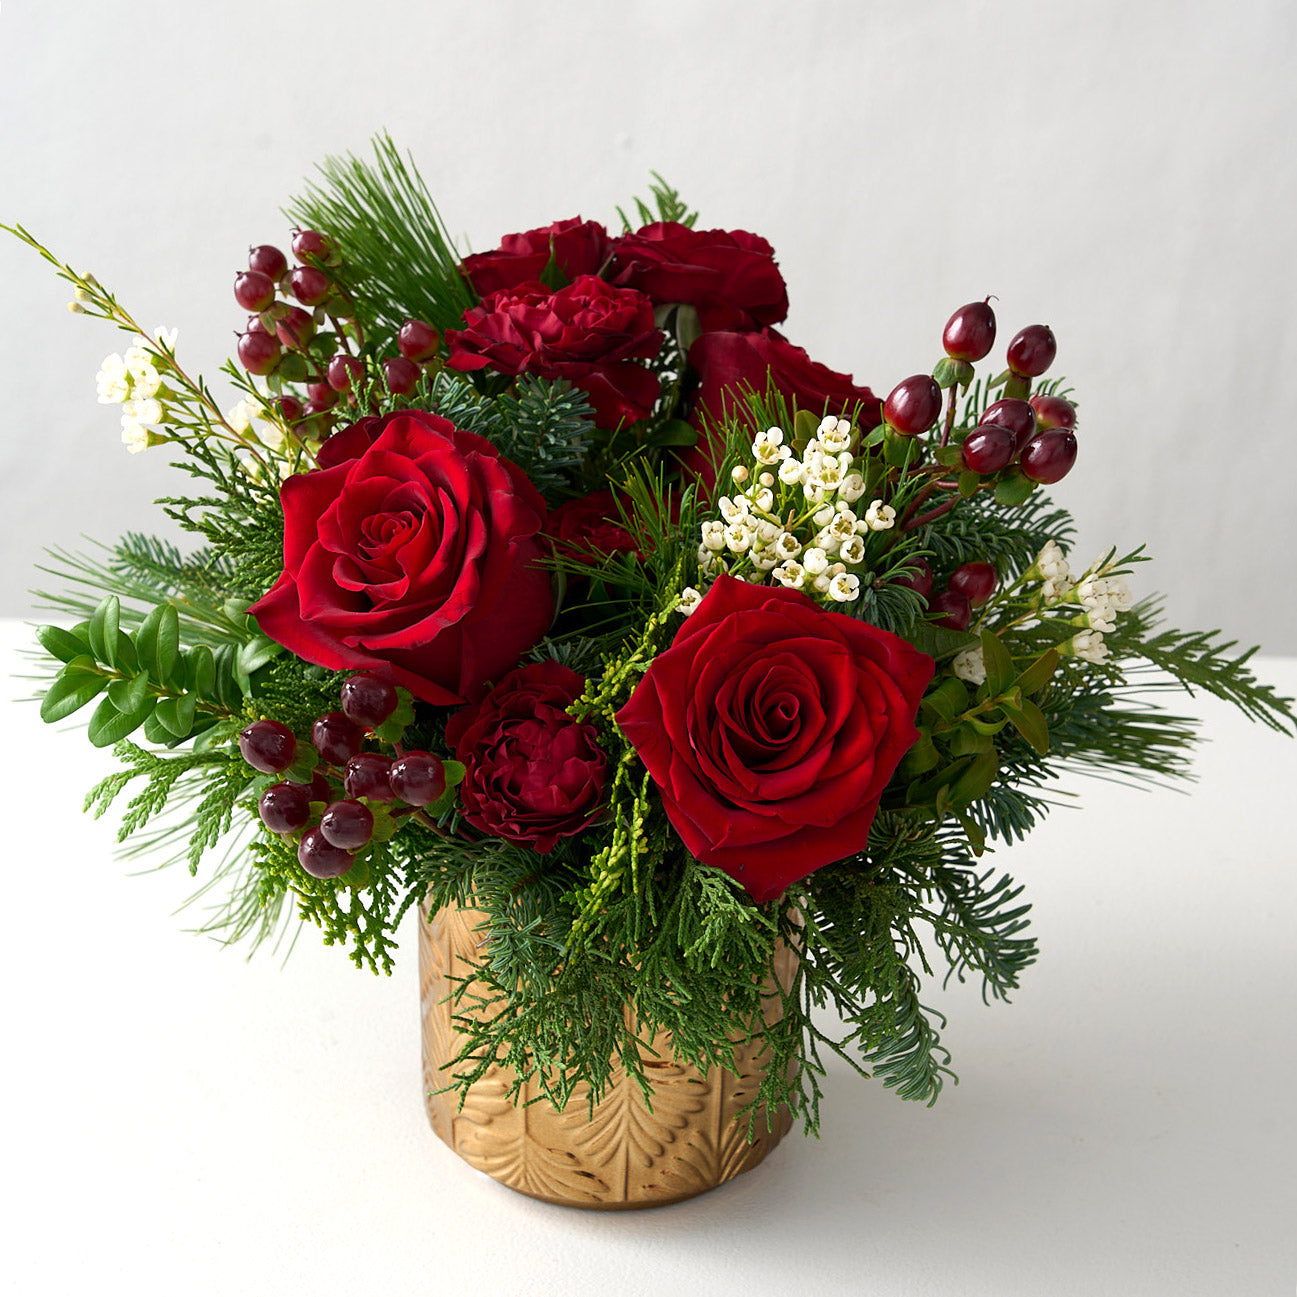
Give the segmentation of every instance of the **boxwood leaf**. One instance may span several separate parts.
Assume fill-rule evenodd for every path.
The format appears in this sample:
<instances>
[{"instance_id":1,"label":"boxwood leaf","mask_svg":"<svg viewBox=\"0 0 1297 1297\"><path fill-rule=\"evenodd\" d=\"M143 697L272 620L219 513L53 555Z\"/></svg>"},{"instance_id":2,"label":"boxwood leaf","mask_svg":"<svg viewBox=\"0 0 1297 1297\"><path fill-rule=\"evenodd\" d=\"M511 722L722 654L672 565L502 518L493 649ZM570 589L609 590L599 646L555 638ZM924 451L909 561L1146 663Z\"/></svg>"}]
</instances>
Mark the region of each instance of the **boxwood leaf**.
<instances>
[{"instance_id":1,"label":"boxwood leaf","mask_svg":"<svg viewBox=\"0 0 1297 1297\"><path fill-rule=\"evenodd\" d=\"M48 723L57 722L74 713L104 690L109 683L107 678L95 670L93 659L88 656L73 659L56 678L43 696L40 707L41 719Z\"/></svg>"},{"instance_id":2,"label":"boxwood leaf","mask_svg":"<svg viewBox=\"0 0 1297 1297\"><path fill-rule=\"evenodd\" d=\"M109 697L103 698L89 722L88 737L95 747L108 747L126 737L146 722L153 710L155 698L146 695L139 709L128 712L120 711Z\"/></svg>"}]
</instances>

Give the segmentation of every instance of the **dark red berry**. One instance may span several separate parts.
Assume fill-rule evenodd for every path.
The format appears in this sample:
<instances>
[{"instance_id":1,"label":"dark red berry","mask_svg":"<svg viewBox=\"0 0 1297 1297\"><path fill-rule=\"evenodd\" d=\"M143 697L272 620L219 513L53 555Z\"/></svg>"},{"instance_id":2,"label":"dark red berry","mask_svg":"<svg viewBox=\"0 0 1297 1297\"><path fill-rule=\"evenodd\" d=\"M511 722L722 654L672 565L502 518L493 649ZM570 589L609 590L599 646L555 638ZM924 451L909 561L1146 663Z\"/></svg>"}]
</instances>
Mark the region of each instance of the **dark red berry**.
<instances>
[{"instance_id":1,"label":"dark red berry","mask_svg":"<svg viewBox=\"0 0 1297 1297\"><path fill-rule=\"evenodd\" d=\"M259 720L250 724L240 733L238 741L244 760L255 769L264 773L280 773L292 765L297 741L290 729L279 722L271 720Z\"/></svg>"},{"instance_id":2,"label":"dark red berry","mask_svg":"<svg viewBox=\"0 0 1297 1297\"><path fill-rule=\"evenodd\" d=\"M318 718L312 726L312 742L320 756L329 764L338 767L343 766L360 751L364 737L363 730L340 712L329 712Z\"/></svg>"},{"instance_id":3,"label":"dark red berry","mask_svg":"<svg viewBox=\"0 0 1297 1297\"><path fill-rule=\"evenodd\" d=\"M291 246L292 253L299 261L305 263L308 258L327 259L333 251L333 241L326 235L316 230L294 230Z\"/></svg>"},{"instance_id":4,"label":"dark red berry","mask_svg":"<svg viewBox=\"0 0 1297 1297\"><path fill-rule=\"evenodd\" d=\"M248 317L246 333L261 333L266 334L270 333L261 314L253 314Z\"/></svg>"},{"instance_id":5,"label":"dark red berry","mask_svg":"<svg viewBox=\"0 0 1297 1297\"><path fill-rule=\"evenodd\" d=\"M943 333L943 345L950 358L971 362L980 361L991 351L996 335L996 321L994 313L987 301L970 303L960 308L950 318Z\"/></svg>"},{"instance_id":6,"label":"dark red berry","mask_svg":"<svg viewBox=\"0 0 1297 1297\"><path fill-rule=\"evenodd\" d=\"M331 845L318 826L307 830L299 843L297 854L300 865L310 875L324 879L337 877L347 872L354 863L354 855L350 852Z\"/></svg>"},{"instance_id":7,"label":"dark red berry","mask_svg":"<svg viewBox=\"0 0 1297 1297\"><path fill-rule=\"evenodd\" d=\"M990 563L977 561L964 564L951 573L948 582L948 588L966 596L973 607L978 607L986 603L994 592L998 581L996 570Z\"/></svg>"},{"instance_id":8,"label":"dark red berry","mask_svg":"<svg viewBox=\"0 0 1297 1297\"><path fill-rule=\"evenodd\" d=\"M382 725L394 712L398 704L398 697L395 687L388 681L372 674L360 674L348 678L341 686L341 706L346 716L359 725L372 729Z\"/></svg>"},{"instance_id":9,"label":"dark red berry","mask_svg":"<svg viewBox=\"0 0 1297 1297\"><path fill-rule=\"evenodd\" d=\"M922 374L909 377L895 386L884 403L883 414L886 421L894 430L904 435L915 435L925 432L933 426L940 414L942 397L941 390L930 375Z\"/></svg>"},{"instance_id":10,"label":"dark red berry","mask_svg":"<svg viewBox=\"0 0 1297 1297\"><path fill-rule=\"evenodd\" d=\"M348 851L355 851L366 845L372 836L374 821L372 812L360 802L352 800L343 800L332 803L323 813L320 824L321 832L330 845Z\"/></svg>"},{"instance_id":11,"label":"dark red berry","mask_svg":"<svg viewBox=\"0 0 1297 1297\"><path fill-rule=\"evenodd\" d=\"M302 402L292 395L285 395L276 399L275 403L280 413L288 422L293 423L301 419L304 413Z\"/></svg>"},{"instance_id":12,"label":"dark red berry","mask_svg":"<svg viewBox=\"0 0 1297 1297\"><path fill-rule=\"evenodd\" d=\"M1017 443L1013 432L1006 428L995 424L980 424L969 433L962 444L962 457L964 466L971 471L983 475L997 472L1012 462L1015 456Z\"/></svg>"},{"instance_id":13,"label":"dark red berry","mask_svg":"<svg viewBox=\"0 0 1297 1297\"><path fill-rule=\"evenodd\" d=\"M315 322L312 315L299 307L291 307L276 323L276 332L279 339L285 347L297 350L303 349L315 332Z\"/></svg>"},{"instance_id":14,"label":"dark red berry","mask_svg":"<svg viewBox=\"0 0 1297 1297\"><path fill-rule=\"evenodd\" d=\"M317 770L313 773L311 784L293 783L286 785L300 790L307 796L309 802L321 802L328 803L334 800L333 788L328 777L321 771Z\"/></svg>"},{"instance_id":15,"label":"dark red berry","mask_svg":"<svg viewBox=\"0 0 1297 1297\"><path fill-rule=\"evenodd\" d=\"M259 800L259 814L264 824L273 831L279 833L292 833L304 827L310 818L309 802L310 798L305 786L297 783L282 782L267 788Z\"/></svg>"},{"instance_id":16,"label":"dark red berry","mask_svg":"<svg viewBox=\"0 0 1297 1297\"><path fill-rule=\"evenodd\" d=\"M425 361L438 353L441 339L439 332L429 324L419 320L408 320L399 330L397 341L398 348L402 356L409 360L417 363Z\"/></svg>"},{"instance_id":17,"label":"dark red berry","mask_svg":"<svg viewBox=\"0 0 1297 1297\"><path fill-rule=\"evenodd\" d=\"M379 801L390 801L393 795L390 783L391 759L380 754L362 752L351 758L347 763L344 776L344 787L348 797L354 799L363 797Z\"/></svg>"},{"instance_id":18,"label":"dark red berry","mask_svg":"<svg viewBox=\"0 0 1297 1297\"><path fill-rule=\"evenodd\" d=\"M1078 450L1076 438L1071 429L1058 427L1043 430L1030 440L1022 450L1019 462L1023 475L1034 481L1047 484L1056 483L1069 473L1076 461Z\"/></svg>"},{"instance_id":19,"label":"dark red berry","mask_svg":"<svg viewBox=\"0 0 1297 1297\"><path fill-rule=\"evenodd\" d=\"M925 598L930 594L934 580L934 575L930 566L925 559L916 557L904 559L906 567L912 571L917 570L915 575L898 578L896 584L912 589Z\"/></svg>"},{"instance_id":20,"label":"dark red berry","mask_svg":"<svg viewBox=\"0 0 1297 1297\"><path fill-rule=\"evenodd\" d=\"M432 754L421 751L414 751L397 758L392 764L389 774L391 788L397 798L412 806L422 807L432 803L442 796L446 787L444 768L442 761Z\"/></svg>"},{"instance_id":21,"label":"dark red berry","mask_svg":"<svg viewBox=\"0 0 1297 1297\"><path fill-rule=\"evenodd\" d=\"M1030 404L1035 413L1037 422L1041 429L1060 427L1074 429L1076 425L1076 407L1069 401L1064 398L1052 395L1038 394L1031 397Z\"/></svg>"},{"instance_id":22,"label":"dark red berry","mask_svg":"<svg viewBox=\"0 0 1297 1297\"><path fill-rule=\"evenodd\" d=\"M338 402L339 394L326 382L310 382L305 386L313 412L318 412L332 408Z\"/></svg>"},{"instance_id":23,"label":"dark red berry","mask_svg":"<svg viewBox=\"0 0 1297 1297\"><path fill-rule=\"evenodd\" d=\"M358 358L341 352L333 356L329 361L326 372L328 384L337 392L347 392L354 382L364 377L364 363Z\"/></svg>"},{"instance_id":24,"label":"dark red berry","mask_svg":"<svg viewBox=\"0 0 1297 1297\"><path fill-rule=\"evenodd\" d=\"M947 589L929 599L928 609L930 614L939 614L934 621L936 625L959 631L967 630L971 617L971 603L966 595L954 590Z\"/></svg>"},{"instance_id":25,"label":"dark red berry","mask_svg":"<svg viewBox=\"0 0 1297 1297\"><path fill-rule=\"evenodd\" d=\"M245 311L259 312L270 306L275 301L275 284L267 275L254 271L248 271L237 275L234 282L234 295L237 302Z\"/></svg>"},{"instance_id":26,"label":"dark red berry","mask_svg":"<svg viewBox=\"0 0 1297 1297\"><path fill-rule=\"evenodd\" d=\"M332 282L324 272L313 266L297 266L291 273L289 281L291 291L296 298L305 305L313 307L321 304L327 300L333 291Z\"/></svg>"},{"instance_id":27,"label":"dark red berry","mask_svg":"<svg viewBox=\"0 0 1297 1297\"><path fill-rule=\"evenodd\" d=\"M250 332L240 335L237 345L237 353L239 361L248 372L262 377L272 372L279 362L282 353L278 340L265 332Z\"/></svg>"},{"instance_id":28,"label":"dark red berry","mask_svg":"<svg viewBox=\"0 0 1297 1297\"><path fill-rule=\"evenodd\" d=\"M1027 401L1015 398L1005 398L992 403L983 413L979 422L985 424L993 424L1009 429L1015 436L1016 446L1019 450L1037 430L1036 418L1032 407Z\"/></svg>"},{"instance_id":29,"label":"dark red berry","mask_svg":"<svg viewBox=\"0 0 1297 1297\"><path fill-rule=\"evenodd\" d=\"M420 371L417 365L404 357L400 356L383 361L383 369L388 388L394 395L407 395L412 392L420 377Z\"/></svg>"},{"instance_id":30,"label":"dark red berry","mask_svg":"<svg viewBox=\"0 0 1297 1297\"><path fill-rule=\"evenodd\" d=\"M287 270L287 259L282 251L272 245L261 245L250 248L248 260L249 269L265 275L273 281L278 281Z\"/></svg>"},{"instance_id":31,"label":"dark red berry","mask_svg":"<svg viewBox=\"0 0 1297 1297\"><path fill-rule=\"evenodd\" d=\"M1054 361L1057 349L1055 336L1048 326L1039 324L1026 327L1017 333L1009 343L1007 355L1009 369L1021 377L1037 377L1046 372Z\"/></svg>"}]
</instances>

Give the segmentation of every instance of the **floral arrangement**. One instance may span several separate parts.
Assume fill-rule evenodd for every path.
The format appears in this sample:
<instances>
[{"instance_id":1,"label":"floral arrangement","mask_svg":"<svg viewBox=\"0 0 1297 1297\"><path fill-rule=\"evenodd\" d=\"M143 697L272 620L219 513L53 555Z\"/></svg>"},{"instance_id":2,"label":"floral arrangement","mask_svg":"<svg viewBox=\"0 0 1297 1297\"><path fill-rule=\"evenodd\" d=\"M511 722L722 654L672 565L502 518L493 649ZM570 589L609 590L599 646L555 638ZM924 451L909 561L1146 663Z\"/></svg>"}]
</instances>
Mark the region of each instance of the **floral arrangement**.
<instances>
[{"instance_id":1,"label":"floral arrangement","mask_svg":"<svg viewBox=\"0 0 1297 1297\"><path fill-rule=\"evenodd\" d=\"M737 1041L763 1036L772 1061L753 1106L786 1103L815 1129L823 1051L832 1049L906 1098L934 1101L951 1070L920 984L941 967L1003 1000L1036 957L1021 886L992 864L992 848L1021 840L1048 809L1045 783L1067 769L1155 780L1185 775L1192 722L1161 710L1144 691L1156 683L1208 690L1277 729L1294 714L1219 637L1160 627L1158 603L1127 584L1142 552L1072 561L1070 516L1046 496L1078 457L1077 402L1050 372L1057 343L1041 324L1013 336L1002 373L976 374L998 335L989 298L951 315L936 368L899 381L886 398L813 360L779 332L789 300L771 245L754 233L704 229L663 181L617 232L579 216L510 236L478 255L457 251L414 167L380 138L373 161L331 159L291 207L293 262L272 244L254 247L233 288L247 321L224 375L240 396L231 409L180 365L174 332L146 333L113 294L15 228L75 289L71 309L115 323L132 341L100 369L99 400L120 407L127 450L168 446L198 486L159 503L201 548L130 534L95 557L58 551L49 565L67 589L45 597L62 622L38 631L48 665L40 713L56 722L91 704L89 739L120 762L86 802L99 814L130 787L120 834L156 857L180 859L228 891L205 928L258 942L301 919L375 972L391 969L395 930L407 908L467 904L483 912L485 961L459 1017L468 1041L447 1084L466 1087L500 1060L561 1105L584 1080L596 1099L617 1062L650 1087L638 1045L665 1029L683 1060L725 1066ZM780 942L800 954L792 984L772 992L767 975ZM811 1015L828 1004L844 1025L835 1036Z\"/></svg>"}]
</instances>

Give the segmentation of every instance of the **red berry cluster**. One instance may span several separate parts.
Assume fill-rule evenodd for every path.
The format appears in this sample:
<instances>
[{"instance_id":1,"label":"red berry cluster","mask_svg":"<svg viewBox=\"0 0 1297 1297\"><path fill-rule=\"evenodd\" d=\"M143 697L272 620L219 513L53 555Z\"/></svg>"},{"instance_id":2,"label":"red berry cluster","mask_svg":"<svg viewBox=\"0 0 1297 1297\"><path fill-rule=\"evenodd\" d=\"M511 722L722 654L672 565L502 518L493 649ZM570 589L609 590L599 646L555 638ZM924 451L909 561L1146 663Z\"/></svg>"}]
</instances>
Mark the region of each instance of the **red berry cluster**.
<instances>
[{"instance_id":1,"label":"red berry cluster","mask_svg":"<svg viewBox=\"0 0 1297 1297\"><path fill-rule=\"evenodd\" d=\"M316 230L295 230L290 250L298 263L290 269L286 255L272 244L250 248L248 269L236 275L233 293L238 304L251 313L236 346L239 361L249 373L271 379L282 415L291 423L312 422L303 430L323 438L332 428L336 408L344 395L354 405L353 387L366 373L363 360L346 349L349 334L360 348L364 343L353 305L336 277L342 262L330 237ZM386 386L395 396L413 393L424 367L435 367L442 340L437 330L423 321L408 320L399 331L396 355L381 361ZM316 333L326 319L334 324L335 333ZM284 389L294 384L302 389L306 400Z\"/></svg>"},{"instance_id":2,"label":"red berry cluster","mask_svg":"<svg viewBox=\"0 0 1297 1297\"><path fill-rule=\"evenodd\" d=\"M361 750L368 736L391 717L398 705L398 695L391 683L372 674L348 677L341 687L341 710L320 715L312 725L311 742L317 755L310 782L284 781L270 786L260 797L259 812L264 825L274 832L297 837L297 857L303 869L317 878L334 878L349 872L357 853L370 843L374 828L374 814L367 803L401 803L414 810L435 803L447 788L442 760L426 751L403 752L393 758L378 752ZM259 720L244 728L238 740L243 759L262 773L282 774L296 763L299 742L289 728L274 720ZM314 824L311 803L324 803L324 810Z\"/></svg>"},{"instance_id":3,"label":"red berry cluster","mask_svg":"<svg viewBox=\"0 0 1297 1297\"><path fill-rule=\"evenodd\" d=\"M967 630L971 620L972 609L984 605L992 596L998 583L998 575L991 563L978 561L966 563L951 572L944 587L934 595L935 576L929 564L923 558L908 558L906 564L913 574L896 582L914 590L926 600L929 614L933 615L936 625L960 631Z\"/></svg>"}]
</instances>

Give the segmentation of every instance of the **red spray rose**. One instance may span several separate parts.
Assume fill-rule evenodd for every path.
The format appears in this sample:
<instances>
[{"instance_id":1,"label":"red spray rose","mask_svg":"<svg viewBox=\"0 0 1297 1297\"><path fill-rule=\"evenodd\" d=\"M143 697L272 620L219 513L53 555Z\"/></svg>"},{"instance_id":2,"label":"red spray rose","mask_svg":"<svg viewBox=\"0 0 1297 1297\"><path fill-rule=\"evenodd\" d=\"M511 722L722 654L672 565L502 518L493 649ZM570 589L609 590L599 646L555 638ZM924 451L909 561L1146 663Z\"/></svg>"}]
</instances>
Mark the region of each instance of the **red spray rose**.
<instances>
[{"instance_id":1,"label":"red spray rose","mask_svg":"<svg viewBox=\"0 0 1297 1297\"><path fill-rule=\"evenodd\" d=\"M511 667L547 630L554 612L550 578L537 562L544 552L538 536L546 521L545 503L523 473L483 439L433 415L413 410L361 421L330 438L321 449L318 470L290 477L280 491L285 524L284 573L272 589L249 610L265 634L307 661L332 669L371 670L407 687L416 697L437 705L461 704Z\"/></svg>"},{"instance_id":2,"label":"red spray rose","mask_svg":"<svg viewBox=\"0 0 1297 1297\"><path fill-rule=\"evenodd\" d=\"M580 498L566 501L550 513L547 534L552 537L559 552L570 557L585 561L607 554L637 552L635 540L619 521L621 516L612 490L602 490Z\"/></svg>"},{"instance_id":3,"label":"red spray rose","mask_svg":"<svg viewBox=\"0 0 1297 1297\"><path fill-rule=\"evenodd\" d=\"M615 717L659 788L668 818L687 848L700 860L731 874L758 903L770 899L814 870L864 849L884 787L918 734L913 719L934 668L933 661L900 638L851 617L823 609L799 591L755 586L721 575Z\"/></svg>"},{"instance_id":4,"label":"red spray rose","mask_svg":"<svg viewBox=\"0 0 1297 1297\"><path fill-rule=\"evenodd\" d=\"M609 246L607 231L600 223L582 220L579 216L518 234L506 235L499 249L467 256L459 269L480 296L540 279L552 257L564 278L570 281L581 275L598 273L607 258Z\"/></svg>"},{"instance_id":5,"label":"red spray rose","mask_svg":"<svg viewBox=\"0 0 1297 1297\"><path fill-rule=\"evenodd\" d=\"M867 431L880 423L882 401L867 387L856 386L850 375L837 372L812 360L803 349L792 344L772 329L754 333L714 332L701 334L689 351L689 365L697 374L700 386L693 404L692 422L704 435L698 446L682 457L687 466L710 485L715 479L715 458L724 448L707 444L706 431L728 414L746 411L745 390L750 388L763 398L770 380L787 401L818 415L825 412L838 415L858 405L857 426Z\"/></svg>"},{"instance_id":6,"label":"red spray rose","mask_svg":"<svg viewBox=\"0 0 1297 1297\"><path fill-rule=\"evenodd\" d=\"M774 250L764 238L746 231L695 230L677 222L658 222L615 240L614 283L644 291L657 305L684 303L696 307L702 329L753 330L783 321L788 311L787 288L774 260Z\"/></svg>"},{"instance_id":7,"label":"red spray rose","mask_svg":"<svg viewBox=\"0 0 1297 1297\"><path fill-rule=\"evenodd\" d=\"M464 312L465 329L446 333L450 351L447 366L466 372L488 367L511 376L530 373L549 378L565 378L588 393L599 427L609 429L647 417L659 393L659 379L639 361L656 356L664 337L655 326L652 302L641 293L613 287L593 275L584 275L556 293L537 281L489 294L480 305Z\"/></svg>"},{"instance_id":8,"label":"red spray rose","mask_svg":"<svg viewBox=\"0 0 1297 1297\"><path fill-rule=\"evenodd\" d=\"M486 833L548 854L560 838L582 832L600 812L608 764L594 726L576 721L565 710L585 689L582 675L553 661L525 665L507 674L481 702L455 713L447 724L445 736L468 771L460 790L465 820Z\"/></svg>"}]
</instances>

